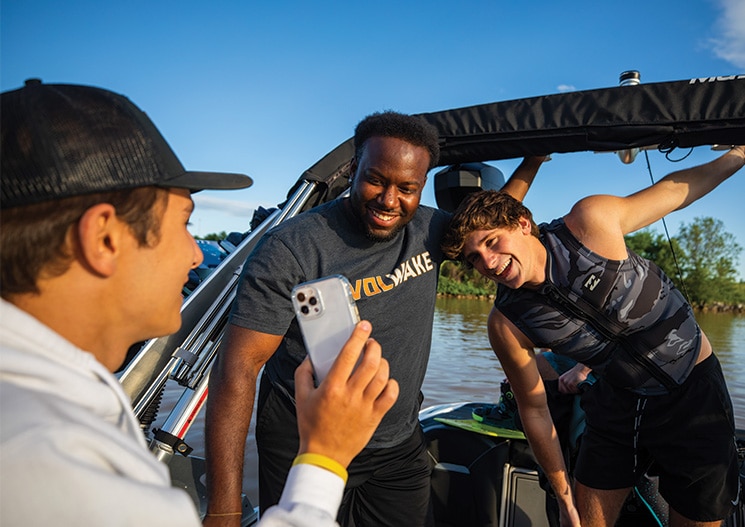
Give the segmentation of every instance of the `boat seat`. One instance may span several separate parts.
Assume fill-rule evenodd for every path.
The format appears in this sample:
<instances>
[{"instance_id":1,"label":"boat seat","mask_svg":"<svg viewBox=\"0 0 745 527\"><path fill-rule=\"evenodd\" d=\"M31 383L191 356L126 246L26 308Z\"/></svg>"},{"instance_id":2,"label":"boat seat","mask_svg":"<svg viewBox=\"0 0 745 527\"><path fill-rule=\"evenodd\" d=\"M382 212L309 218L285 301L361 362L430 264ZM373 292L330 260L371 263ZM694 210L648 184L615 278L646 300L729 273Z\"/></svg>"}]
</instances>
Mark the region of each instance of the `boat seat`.
<instances>
[{"instance_id":1,"label":"boat seat","mask_svg":"<svg viewBox=\"0 0 745 527\"><path fill-rule=\"evenodd\" d=\"M532 471L537 465L525 441L499 438L471 432L430 421L424 428L429 453L435 464L432 479L432 500L436 527L448 527L499 526L502 492L505 463Z\"/></svg>"}]
</instances>

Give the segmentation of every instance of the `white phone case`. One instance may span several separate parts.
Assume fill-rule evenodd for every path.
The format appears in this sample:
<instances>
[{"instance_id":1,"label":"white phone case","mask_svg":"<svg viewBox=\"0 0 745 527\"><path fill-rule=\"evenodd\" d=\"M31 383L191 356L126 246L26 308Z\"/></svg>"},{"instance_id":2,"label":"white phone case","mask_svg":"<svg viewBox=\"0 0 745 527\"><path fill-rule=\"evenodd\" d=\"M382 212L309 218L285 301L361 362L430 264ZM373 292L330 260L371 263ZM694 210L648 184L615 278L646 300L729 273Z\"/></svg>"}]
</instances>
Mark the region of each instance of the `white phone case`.
<instances>
[{"instance_id":1,"label":"white phone case","mask_svg":"<svg viewBox=\"0 0 745 527\"><path fill-rule=\"evenodd\" d=\"M307 351L314 369L316 380L319 384L324 379L341 349L348 339L360 319L349 282L343 275L334 275L299 284L292 289L292 301Z\"/></svg>"}]
</instances>

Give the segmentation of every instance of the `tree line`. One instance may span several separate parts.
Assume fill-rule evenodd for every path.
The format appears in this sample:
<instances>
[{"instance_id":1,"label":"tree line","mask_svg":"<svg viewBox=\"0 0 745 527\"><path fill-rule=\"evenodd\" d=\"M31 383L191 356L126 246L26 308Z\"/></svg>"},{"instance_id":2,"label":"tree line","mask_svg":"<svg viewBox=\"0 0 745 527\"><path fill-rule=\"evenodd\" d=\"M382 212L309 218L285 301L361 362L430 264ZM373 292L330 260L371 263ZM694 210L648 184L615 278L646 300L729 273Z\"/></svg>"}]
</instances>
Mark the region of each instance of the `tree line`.
<instances>
[{"instance_id":1,"label":"tree line","mask_svg":"<svg viewBox=\"0 0 745 527\"><path fill-rule=\"evenodd\" d=\"M719 305L733 306L745 304L745 282L738 279L737 267L742 247L736 243L734 235L726 231L722 221L709 217L699 217L689 224L682 224L677 236L668 239L661 234L653 232L648 228L626 236L627 245L636 253L655 262L673 281L695 308L704 308Z\"/></svg>"},{"instance_id":2,"label":"tree line","mask_svg":"<svg viewBox=\"0 0 745 527\"><path fill-rule=\"evenodd\" d=\"M699 217L689 224L682 224L677 235L669 238L648 228L636 232L625 237L628 247L639 255L656 263L673 281L695 308L735 307L741 310L745 308L745 282L738 277L737 268L742 247L737 243L734 235L726 231L722 221L709 217ZM451 295L492 297L495 292L494 284L477 273L456 262L447 261L441 267L438 293ZM227 238L227 232L207 234L201 239L219 241Z\"/></svg>"},{"instance_id":3,"label":"tree line","mask_svg":"<svg viewBox=\"0 0 745 527\"><path fill-rule=\"evenodd\" d=\"M670 277L678 288L695 308L734 308L742 310L745 305L745 282L738 278L737 267L742 247L736 243L734 235L726 231L722 221L709 217L699 217L689 224L682 224L678 235L669 238L648 228L636 232L625 237L628 247L637 254L654 262ZM438 293L465 296L493 296L495 291L493 283L483 278L475 271L455 262L446 262L442 265Z\"/></svg>"}]
</instances>

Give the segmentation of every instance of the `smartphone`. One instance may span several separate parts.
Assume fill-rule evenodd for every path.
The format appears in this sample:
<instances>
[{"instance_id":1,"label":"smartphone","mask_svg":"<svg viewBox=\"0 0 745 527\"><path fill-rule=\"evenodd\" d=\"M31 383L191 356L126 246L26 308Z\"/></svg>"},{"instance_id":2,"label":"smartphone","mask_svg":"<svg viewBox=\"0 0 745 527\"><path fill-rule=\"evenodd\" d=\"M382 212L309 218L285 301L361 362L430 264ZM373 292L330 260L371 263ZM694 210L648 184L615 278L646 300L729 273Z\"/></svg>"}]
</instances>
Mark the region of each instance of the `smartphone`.
<instances>
[{"instance_id":1,"label":"smartphone","mask_svg":"<svg viewBox=\"0 0 745 527\"><path fill-rule=\"evenodd\" d=\"M325 378L343 346L347 341L360 318L349 281L342 275L333 275L295 285L292 292L292 302L305 345L313 367L317 385Z\"/></svg>"}]
</instances>

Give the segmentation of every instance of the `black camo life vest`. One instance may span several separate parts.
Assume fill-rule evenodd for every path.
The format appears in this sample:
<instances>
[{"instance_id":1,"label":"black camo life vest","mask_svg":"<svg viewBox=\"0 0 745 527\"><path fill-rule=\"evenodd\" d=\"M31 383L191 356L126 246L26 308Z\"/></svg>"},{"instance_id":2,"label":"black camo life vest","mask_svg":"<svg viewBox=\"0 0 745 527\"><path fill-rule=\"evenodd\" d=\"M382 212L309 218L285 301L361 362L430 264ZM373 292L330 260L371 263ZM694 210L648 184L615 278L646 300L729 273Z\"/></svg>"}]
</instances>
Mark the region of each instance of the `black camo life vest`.
<instances>
[{"instance_id":1,"label":"black camo life vest","mask_svg":"<svg viewBox=\"0 0 745 527\"><path fill-rule=\"evenodd\" d=\"M701 331L695 319L690 305L669 279L654 263L628 251L628 258L621 261L610 260L597 255L581 244L564 224L563 218L540 226L541 240L548 253L546 281L537 291L523 288L515 290L499 285L495 306L527 336L536 347L544 347L583 363L615 385L643 395L657 395L670 392L683 383L695 365L701 347Z\"/></svg>"}]
</instances>

